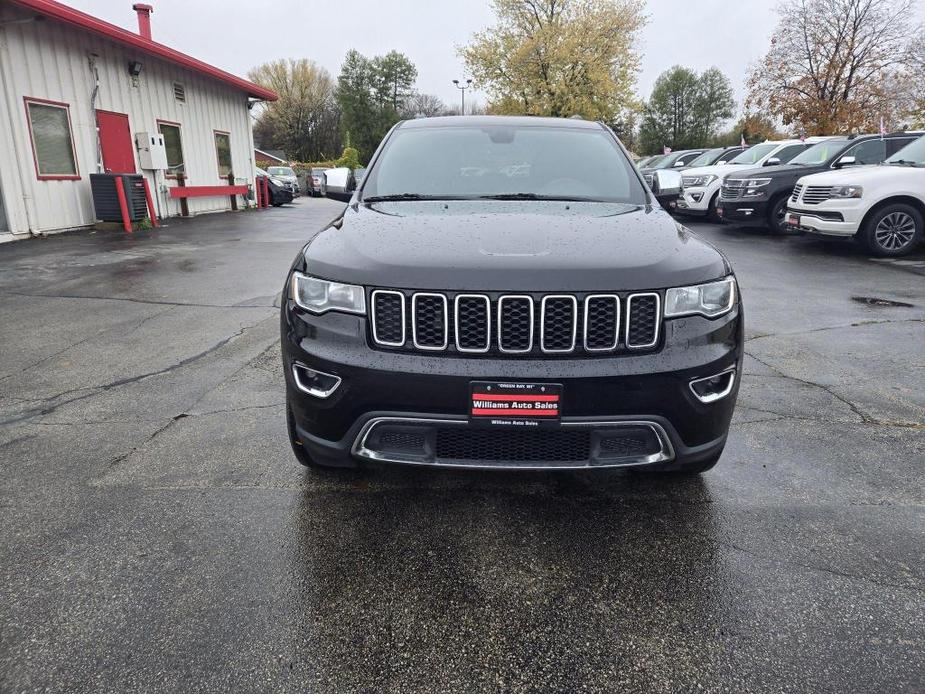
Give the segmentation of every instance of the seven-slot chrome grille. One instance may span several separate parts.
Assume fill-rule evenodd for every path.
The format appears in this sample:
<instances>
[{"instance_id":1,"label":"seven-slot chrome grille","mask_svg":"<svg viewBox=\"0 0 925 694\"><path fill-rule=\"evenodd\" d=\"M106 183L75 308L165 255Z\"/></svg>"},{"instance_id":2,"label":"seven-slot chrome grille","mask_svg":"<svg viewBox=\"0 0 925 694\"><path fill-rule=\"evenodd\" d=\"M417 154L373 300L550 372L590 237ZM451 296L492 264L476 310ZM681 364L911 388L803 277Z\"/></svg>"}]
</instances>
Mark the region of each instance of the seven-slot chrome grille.
<instances>
[{"instance_id":1,"label":"seven-slot chrome grille","mask_svg":"<svg viewBox=\"0 0 925 694\"><path fill-rule=\"evenodd\" d=\"M801 184L797 184L795 187L789 202L798 202L804 186Z\"/></svg>"},{"instance_id":2,"label":"seven-slot chrome grille","mask_svg":"<svg viewBox=\"0 0 925 694\"><path fill-rule=\"evenodd\" d=\"M660 294L653 292L639 292L625 295L601 293L559 294L444 293L440 292L375 289L370 294L370 334L373 346L396 350L453 353L464 355L525 355L548 356L579 354L604 354L627 350L651 350L658 345L662 318Z\"/></svg>"}]
</instances>

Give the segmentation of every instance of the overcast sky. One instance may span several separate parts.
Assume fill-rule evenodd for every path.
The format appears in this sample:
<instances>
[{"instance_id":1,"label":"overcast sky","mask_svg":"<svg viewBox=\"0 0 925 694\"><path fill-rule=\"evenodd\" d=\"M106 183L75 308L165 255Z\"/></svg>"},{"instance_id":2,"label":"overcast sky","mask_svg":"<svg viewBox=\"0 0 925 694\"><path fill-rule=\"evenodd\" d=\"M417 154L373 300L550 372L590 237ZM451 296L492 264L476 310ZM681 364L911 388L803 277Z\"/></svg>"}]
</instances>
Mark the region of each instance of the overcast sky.
<instances>
[{"instance_id":1,"label":"overcast sky","mask_svg":"<svg viewBox=\"0 0 925 694\"><path fill-rule=\"evenodd\" d=\"M335 78L347 49L355 48L365 55L382 54L393 48L408 55L418 69L418 90L438 95L448 103L458 103L459 93L450 80L466 76L455 51L475 32L493 23L489 0L249 0L147 0L155 7L151 30L156 40L243 77L252 66L275 58L308 57L328 69ZM775 23L774 0L648 0L649 23L641 38L642 67L636 91L646 98L658 74L678 63L699 71L712 66L718 67L731 79L738 102L742 100L747 67L765 52ZM63 0L71 6L132 30L138 29L131 0ZM920 2L916 13L925 22L925 10ZM484 102L484 97L476 92L475 99Z\"/></svg>"}]
</instances>

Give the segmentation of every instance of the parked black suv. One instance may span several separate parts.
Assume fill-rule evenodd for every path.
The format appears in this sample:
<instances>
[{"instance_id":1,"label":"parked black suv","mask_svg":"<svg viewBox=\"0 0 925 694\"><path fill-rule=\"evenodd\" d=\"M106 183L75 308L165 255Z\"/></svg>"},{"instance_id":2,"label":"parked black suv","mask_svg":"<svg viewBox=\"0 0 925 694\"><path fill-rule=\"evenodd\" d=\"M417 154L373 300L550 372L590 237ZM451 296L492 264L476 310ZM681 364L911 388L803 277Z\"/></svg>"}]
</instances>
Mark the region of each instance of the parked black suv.
<instances>
[{"instance_id":1,"label":"parked black suv","mask_svg":"<svg viewBox=\"0 0 925 694\"><path fill-rule=\"evenodd\" d=\"M474 468L561 469L637 466L647 470L701 472L713 466L722 452L735 402L743 354L743 314L732 270L724 256L659 209L619 141L606 126L581 120L491 116L418 119L397 124L380 145L363 182L340 217L313 238L297 256L284 286L281 321L289 432L295 456L305 465L354 466L364 461ZM677 172L662 172L666 182Z\"/></svg>"},{"instance_id":2,"label":"parked black suv","mask_svg":"<svg viewBox=\"0 0 925 694\"><path fill-rule=\"evenodd\" d=\"M723 181L717 210L724 220L733 224L748 226L766 226L774 232L784 232L789 230L785 219L788 201L799 178L830 169L862 165L879 164L919 137L921 133L899 132L885 135L864 135L824 140L808 148L786 164L770 168L752 169L730 173Z\"/></svg>"}]
</instances>

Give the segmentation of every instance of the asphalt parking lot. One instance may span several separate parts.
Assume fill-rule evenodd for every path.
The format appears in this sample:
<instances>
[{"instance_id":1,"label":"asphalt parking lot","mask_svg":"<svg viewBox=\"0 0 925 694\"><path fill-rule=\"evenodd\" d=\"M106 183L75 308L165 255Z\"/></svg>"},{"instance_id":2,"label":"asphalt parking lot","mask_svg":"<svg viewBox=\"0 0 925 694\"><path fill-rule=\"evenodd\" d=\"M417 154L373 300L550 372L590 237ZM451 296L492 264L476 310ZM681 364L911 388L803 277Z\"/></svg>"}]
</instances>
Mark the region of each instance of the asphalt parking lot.
<instances>
[{"instance_id":1,"label":"asphalt parking lot","mask_svg":"<svg viewBox=\"0 0 925 694\"><path fill-rule=\"evenodd\" d=\"M132 235L82 232L0 246L0 691L281 691L537 691L922 692L925 677L925 250L903 261L873 261L842 244L692 223L733 261L747 306L748 354L738 409L725 455L715 470L695 480L653 479L626 474L500 474L392 469L307 473L293 459L286 436L276 302L287 269L298 248L340 208L332 201L300 199L292 206L268 211L207 216Z\"/></svg>"}]
</instances>

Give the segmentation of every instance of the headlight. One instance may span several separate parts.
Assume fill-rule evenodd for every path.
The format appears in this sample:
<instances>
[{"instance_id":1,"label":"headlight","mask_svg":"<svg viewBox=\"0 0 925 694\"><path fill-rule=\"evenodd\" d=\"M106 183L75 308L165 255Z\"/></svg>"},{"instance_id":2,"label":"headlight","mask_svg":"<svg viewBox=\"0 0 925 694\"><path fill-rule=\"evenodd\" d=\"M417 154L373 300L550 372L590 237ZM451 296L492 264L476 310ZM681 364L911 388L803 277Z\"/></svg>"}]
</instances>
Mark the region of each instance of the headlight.
<instances>
[{"instance_id":1,"label":"headlight","mask_svg":"<svg viewBox=\"0 0 925 694\"><path fill-rule=\"evenodd\" d=\"M674 288L666 290L665 309L665 317L669 318L687 315L699 314L711 318L715 318L729 311L735 302L736 286L733 276L722 280L705 284L686 287Z\"/></svg>"},{"instance_id":2,"label":"headlight","mask_svg":"<svg viewBox=\"0 0 925 694\"><path fill-rule=\"evenodd\" d=\"M831 198L862 198L863 188L858 186L837 186L832 188L830 194Z\"/></svg>"},{"instance_id":3,"label":"headlight","mask_svg":"<svg viewBox=\"0 0 925 694\"><path fill-rule=\"evenodd\" d=\"M330 311L339 311L364 315L366 312L364 287L325 280L294 272L291 279L290 295L297 305L313 313L320 314Z\"/></svg>"},{"instance_id":4,"label":"headlight","mask_svg":"<svg viewBox=\"0 0 925 694\"><path fill-rule=\"evenodd\" d=\"M747 179L742 182L743 186L747 188L756 188L766 186L771 182L771 178L754 178L752 179Z\"/></svg>"},{"instance_id":5,"label":"headlight","mask_svg":"<svg viewBox=\"0 0 925 694\"><path fill-rule=\"evenodd\" d=\"M718 178L716 175L711 174L709 175L689 177L685 177L682 179L684 187L701 187L709 185Z\"/></svg>"}]
</instances>

